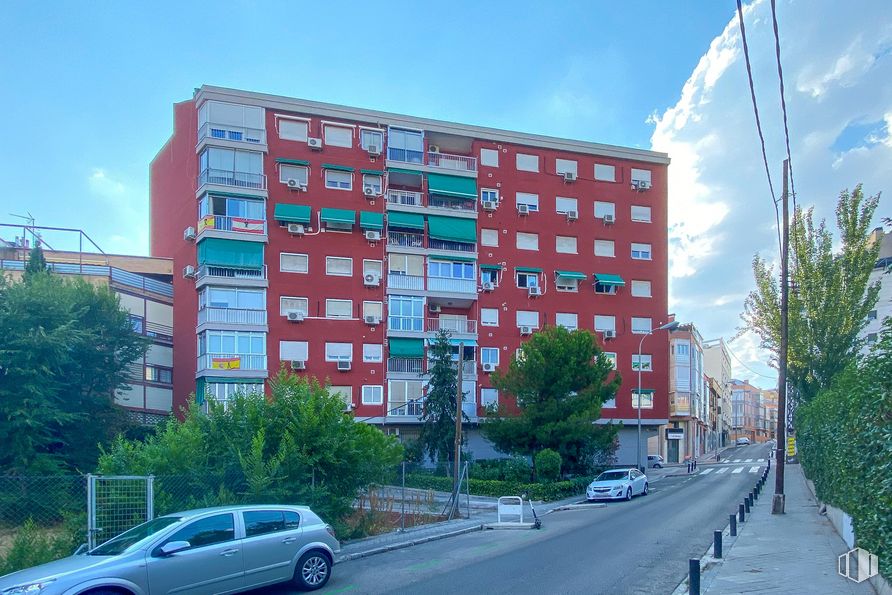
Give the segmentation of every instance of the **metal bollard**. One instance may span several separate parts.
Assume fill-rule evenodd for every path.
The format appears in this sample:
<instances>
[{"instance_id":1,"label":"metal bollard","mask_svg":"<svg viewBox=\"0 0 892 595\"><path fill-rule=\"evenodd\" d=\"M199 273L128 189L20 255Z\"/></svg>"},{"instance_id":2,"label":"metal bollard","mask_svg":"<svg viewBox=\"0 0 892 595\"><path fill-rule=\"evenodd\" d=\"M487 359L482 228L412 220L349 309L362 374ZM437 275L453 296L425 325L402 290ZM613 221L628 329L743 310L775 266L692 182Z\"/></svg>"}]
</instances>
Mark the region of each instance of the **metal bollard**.
<instances>
[{"instance_id":1,"label":"metal bollard","mask_svg":"<svg viewBox=\"0 0 892 595\"><path fill-rule=\"evenodd\" d=\"M714 542L713 546L714 552L714 557L718 559L722 558L723 551L723 547L722 540L723 535L721 530L714 530Z\"/></svg>"},{"instance_id":2,"label":"metal bollard","mask_svg":"<svg viewBox=\"0 0 892 595\"><path fill-rule=\"evenodd\" d=\"M758 500L760 489L759 485L756 485L752 493L753 495L753 501Z\"/></svg>"},{"instance_id":3,"label":"metal bollard","mask_svg":"<svg viewBox=\"0 0 892 595\"><path fill-rule=\"evenodd\" d=\"M745 497L743 502L745 510L746 513L750 513L751 509L748 497Z\"/></svg>"},{"instance_id":4,"label":"metal bollard","mask_svg":"<svg viewBox=\"0 0 892 595\"><path fill-rule=\"evenodd\" d=\"M700 563L699 559L689 559L689 595L700 595Z\"/></svg>"},{"instance_id":5,"label":"metal bollard","mask_svg":"<svg viewBox=\"0 0 892 595\"><path fill-rule=\"evenodd\" d=\"M729 514L730 526L730 537L737 537L737 516L733 513Z\"/></svg>"},{"instance_id":6,"label":"metal bollard","mask_svg":"<svg viewBox=\"0 0 892 595\"><path fill-rule=\"evenodd\" d=\"M745 522L746 518L746 513L745 506L742 502L738 508L738 512L739 522L741 523Z\"/></svg>"}]
</instances>

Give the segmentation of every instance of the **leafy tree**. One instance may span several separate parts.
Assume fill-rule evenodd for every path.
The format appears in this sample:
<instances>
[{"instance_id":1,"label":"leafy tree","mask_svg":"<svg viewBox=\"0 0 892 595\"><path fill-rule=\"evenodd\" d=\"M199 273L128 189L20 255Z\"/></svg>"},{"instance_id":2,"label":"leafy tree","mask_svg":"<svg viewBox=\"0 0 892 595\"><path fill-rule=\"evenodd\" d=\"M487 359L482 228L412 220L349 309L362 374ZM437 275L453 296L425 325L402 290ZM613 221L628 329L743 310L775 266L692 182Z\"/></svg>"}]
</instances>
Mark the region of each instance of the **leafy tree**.
<instances>
[{"instance_id":1,"label":"leafy tree","mask_svg":"<svg viewBox=\"0 0 892 595\"><path fill-rule=\"evenodd\" d=\"M126 386L128 366L144 355L147 345L132 329L127 313L121 308L118 297L107 287L98 287L82 279L66 279L52 273L40 272L42 255L37 247L27 273L19 282L0 275L0 399L0 474L49 474L74 470L89 471L94 467L99 453L98 444L110 439L127 425L122 411L113 404L113 392Z\"/></svg>"},{"instance_id":2,"label":"leafy tree","mask_svg":"<svg viewBox=\"0 0 892 595\"><path fill-rule=\"evenodd\" d=\"M812 400L821 388L828 387L834 377L854 360L861 346L857 336L866 323L866 316L877 302L879 283L869 284L869 277L879 254L879 242L870 242L871 222L880 196L864 197L860 183L851 193L844 191L840 194L836 215L841 245L838 251L833 250L833 237L824 220L815 226L812 209L795 211L790 231L790 278L793 290L789 293L789 324L788 377L797 399L803 403ZM752 263L757 287L746 299L742 316L745 329L755 332L761 338L761 346L771 352L776 364L780 343L780 284L773 267L757 255Z\"/></svg>"},{"instance_id":3,"label":"leafy tree","mask_svg":"<svg viewBox=\"0 0 892 595\"><path fill-rule=\"evenodd\" d=\"M551 449L545 449L538 452L535 457L535 464L540 480L551 481L556 481L560 479L561 465L562 463L560 454Z\"/></svg>"},{"instance_id":4,"label":"leafy tree","mask_svg":"<svg viewBox=\"0 0 892 595\"><path fill-rule=\"evenodd\" d=\"M486 421L481 426L482 432L501 452L533 456L535 476L535 454L547 448L556 451L564 462L565 472L584 473L590 471L595 456L613 445L616 432L615 427L596 425L602 403L615 395L621 381L620 376L613 372L611 363L598 346L594 334L585 330L568 331L562 327L546 327L521 346L521 357L513 359L507 372L493 375L493 385L500 390L515 397L520 414L514 415L504 405L488 410Z\"/></svg>"},{"instance_id":5,"label":"leafy tree","mask_svg":"<svg viewBox=\"0 0 892 595\"><path fill-rule=\"evenodd\" d=\"M24 278L28 280L32 275L46 272L49 270L41 247L39 241L36 241L34 246L29 253L29 257L24 269Z\"/></svg>"},{"instance_id":6,"label":"leafy tree","mask_svg":"<svg viewBox=\"0 0 892 595\"><path fill-rule=\"evenodd\" d=\"M427 373L429 380L424 409L421 419L423 423L420 432L419 441L424 453L432 460L452 462L454 458L457 382L457 370L452 358L452 352L448 331L440 330L429 349L431 363Z\"/></svg>"}]
</instances>

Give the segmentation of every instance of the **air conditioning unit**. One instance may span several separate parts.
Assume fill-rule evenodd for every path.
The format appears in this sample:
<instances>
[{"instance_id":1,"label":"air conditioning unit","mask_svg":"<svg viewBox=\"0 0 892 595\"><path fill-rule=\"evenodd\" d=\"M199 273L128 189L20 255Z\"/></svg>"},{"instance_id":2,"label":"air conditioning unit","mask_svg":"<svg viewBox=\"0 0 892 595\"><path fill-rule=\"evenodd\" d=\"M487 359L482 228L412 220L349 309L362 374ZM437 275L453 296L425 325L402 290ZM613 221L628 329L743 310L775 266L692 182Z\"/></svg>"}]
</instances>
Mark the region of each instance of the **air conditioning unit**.
<instances>
[{"instance_id":1,"label":"air conditioning unit","mask_svg":"<svg viewBox=\"0 0 892 595\"><path fill-rule=\"evenodd\" d=\"M348 360L341 360L337 362L337 371L348 371L352 369L352 362Z\"/></svg>"},{"instance_id":2,"label":"air conditioning unit","mask_svg":"<svg viewBox=\"0 0 892 595\"><path fill-rule=\"evenodd\" d=\"M288 321L295 322L300 322L304 320L305 316L303 312L299 310L287 310L285 314Z\"/></svg>"},{"instance_id":3,"label":"air conditioning unit","mask_svg":"<svg viewBox=\"0 0 892 595\"><path fill-rule=\"evenodd\" d=\"M496 367L495 364L491 363L482 363L482 368L484 372L491 372L495 371Z\"/></svg>"},{"instance_id":4,"label":"air conditioning unit","mask_svg":"<svg viewBox=\"0 0 892 595\"><path fill-rule=\"evenodd\" d=\"M524 204L518 204L517 207L518 213L521 215L528 215L530 211L529 206L530 205Z\"/></svg>"},{"instance_id":5,"label":"air conditioning unit","mask_svg":"<svg viewBox=\"0 0 892 595\"><path fill-rule=\"evenodd\" d=\"M429 148L429 152L432 153L440 153L440 147L437 145L430 145Z\"/></svg>"},{"instance_id":6,"label":"air conditioning unit","mask_svg":"<svg viewBox=\"0 0 892 595\"><path fill-rule=\"evenodd\" d=\"M292 370L306 370L306 362L303 360L291 360L290 365Z\"/></svg>"},{"instance_id":7,"label":"air conditioning unit","mask_svg":"<svg viewBox=\"0 0 892 595\"><path fill-rule=\"evenodd\" d=\"M647 181L643 180L632 180L632 189L639 191L643 191L647 190L651 188L651 183Z\"/></svg>"},{"instance_id":8,"label":"air conditioning unit","mask_svg":"<svg viewBox=\"0 0 892 595\"><path fill-rule=\"evenodd\" d=\"M533 330L534 329L530 326L520 326L519 329L521 335L523 336L527 336L532 334Z\"/></svg>"},{"instance_id":9,"label":"air conditioning unit","mask_svg":"<svg viewBox=\"0 0 892 595\"><path fill-rule=\"evenodd\" d=\"M289 178L286 182L287 188L298 191L306 191L306 186L298 179L293 178Z\"/></svg>"},{"instance_id":10,"label":"air conditioning unit","mask_svg":"<svg viewBox=\"0 0 892 595\"><path fill-rule=\"evenodd\" d=\"M603 335L604 339L614 339L616 336L616 332L617 331L608 329L603 331Z\"/></svg>"},{"instance_id":11,"label":"air conditioning unit","mask_svg":"<svg viewBox=\"0 0 892 595\"><path fill-rule=\"evenodd\" d=\"M367 152L368 152L370 156L379 156L381 153L381 149L379 146L375 145L369 145L367 148Z\"/></svg>"},{"instance_id":12,"label":"air conditioning unit","mask_svg":"<svg viewBox=\"0 0 892 595\"><path fill-rule=\"evenodd\" d=\"M543 295L542 294L542 290L541 288L537 286L532 286L534 287L528 287L528 293L529 297L534 297Z\"/></svg>"},{"instance_id":13,"label":"air conditioning unit","mask_svg":"<svg viewBox=\"0 0 892 595\"><path fill-rule=\"evenodd\" d=\"M612 225L615 221L615 219L614 215L610 214L606 214L603 216L603 220L604 224Z\"/></svg>"},{"instance_id":14,"label":"air conditioning unit","mask_svg":"<svg viewBox=\"0 0 892 595\"><path fill-rule=\"evenodd\" d=\"M365 234L365 239L371 242L376 242L381 240L381 234L379 231L371 230L366 230L364 236Z\"/></svg>"},{"instance_id":15,"label":"air conditioning unit","mask_svg":"<svg viewBox=\"0 0 892 595\"><path fill-rule=\"evenodd\" d=\"M429 304L429 311L433 313L440 313L441 311L441 306L436 304Z\"/></svg>"},{"instance_id":16,"label":"air conditioning unit","mask_svg":"<svg viewBox=\"0 0 892 595\"><path fill-rule=\"evenodd\" d=\"M195 278L196 274L196 268L192 265L188 265L183 268L183 273L182 273L184 278Z\"/></svg>"},{"instance_id":17,"label":"air conditioning unit","mask_svg":"<svg viewBox=\"0 0 892 595\"><path fill-rule=\"evenodd\" d=\"M567 218L569 221L573 221L578 220L578 211L574 210L568 210L566 214Z\"/></svg>"},{"instance_id":18,"label":"air conditioning unit","mask_svg":"<svg viewBox=\"0 0 892 595\"><path fill-rule=\"evenodd\" d=\"M303 224L295 223L289 223L287 226L288 233L296 235L303 235L305 232L305 227Z\"/></svg>"},{"instance_id":19,"label":"air conditioning unit","mask_svg":"<svg viewBox=\"0 0 892 595\"><path fill-rule=\"evenodd\" d=\"M377 325L381 323L381 318L376 315L366 315L364 318L365 323L373 326Z\"/></svg>"},{"instance_id":20,"label":"air conditioning unit","mask_svg":"<svg viewBox=\"0 0 892 595\"><path fill-rule=\"evenodd\" d=\"M493 282L483 282L482 285L482 290L488 292L492 292L495 288L495 286Z\"/></svg>"},{"instance_id":21,"label":"air conditioning unit","mask_svg":"<svg viewBox=\"0 0 892 595\"><path fill-rule=\"evenodd\" d=\"M494 211L497 209L498 203L495 201L482 201L482 207L484 211Z\"/></svg>"},{"instance_id":22,"label":"air conditioning unit","mask_svg":"<svg viewBox=\"0 0 892 595\"><path fill-rule=\"evenodd\" d=\"M376 287L380 285L380 276L376 273L366 273L363 278L364 284L365 286Z\"/></svg>"},{"instance_id":23,"label":"air conditioning unit","mask_svg":"<svg viewBox=\"0 0 892 595\"><path fill-rule=\"evenodd\" d=\"M309 148L316 150L322 150L323 146L323 142L321 138L314 138L310 137L312 138L308 138L308 144Z\"/></svg>"},{"instance_id":24,"label":"air conditioning unit","mask_svg":"<svg viewBox=\"0 0 892 595\"><path fill-rule=\"evenodd\" d=\"M377 195L376 191L375 190L372 186L368 185L363 187L363 192L364 196L369 197L373 197Z\"/></svg>"},{"instance_id":25,"label":"air conditioning unit","mask_svg":"<svg viewBox=\"0 0 892 595\"><path fill-rule=\"evenodd\" d=\"M184 232L183 237L185 241L194 241L196 237L196 232L195 228L190 226L185 229Z\"/></svg>"},{"instance_id":26,"label":"air conditioning unit","mask_svg":"<svg viewBox=\"0 0 892 595\"><path fill-rule=\"evenodd\" d=\"M568 171L562 174L565 182L572 182L576 181L577 177L577 176L576 172Z\"/></svg>"}]
</instances>

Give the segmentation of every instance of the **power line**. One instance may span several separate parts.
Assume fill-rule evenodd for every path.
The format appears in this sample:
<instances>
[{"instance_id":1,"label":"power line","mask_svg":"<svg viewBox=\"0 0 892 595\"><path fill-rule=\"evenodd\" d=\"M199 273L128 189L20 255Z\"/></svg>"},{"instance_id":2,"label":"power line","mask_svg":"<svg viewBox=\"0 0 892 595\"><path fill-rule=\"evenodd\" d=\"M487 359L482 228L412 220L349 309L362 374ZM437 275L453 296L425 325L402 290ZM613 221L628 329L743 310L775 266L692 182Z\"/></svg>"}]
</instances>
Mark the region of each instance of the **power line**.
<instances>
[{"instance_id":1,"label":"power line","mask_svg":"<svg viewBox=\"0 0 892 595\"><path fill-rule=\"evenodd\" d=\"M781 104L783 117L786 151L788 163L790 185L793 202L794 212L796 208L796 196L795 187L793 179L793 171L790 144L790 140L787 111L785 97L785 90L783 73L781 59L781 54L779 38L778 23L776 13L776 0L771 0L771 7L773 27L775 39L775 51L779 81Z\"/></svg>"},{"instance_id":2,"label":"power line","mask_svg":"<svg viewBox=\"0 0 892 595\"><path fill-rule=\"evenodd\" d=\"M744 363L728 346L730 343L730 341L726 343L726 347L728 351L737 362L746 369L752 373L758 376L768 379L773 380L777 379L774 377L765 375L755 371Z\"/></svg>"}]
</instances>

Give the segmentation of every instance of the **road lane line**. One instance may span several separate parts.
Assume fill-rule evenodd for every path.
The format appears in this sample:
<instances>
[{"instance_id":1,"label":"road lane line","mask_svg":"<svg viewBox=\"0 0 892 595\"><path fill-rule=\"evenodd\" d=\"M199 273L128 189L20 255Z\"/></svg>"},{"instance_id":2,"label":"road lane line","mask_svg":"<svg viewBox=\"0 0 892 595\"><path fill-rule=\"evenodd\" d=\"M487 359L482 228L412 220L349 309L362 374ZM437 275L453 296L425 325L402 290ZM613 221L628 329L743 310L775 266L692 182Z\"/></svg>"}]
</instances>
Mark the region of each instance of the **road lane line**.
<instances>
[{"instance_id":1,"label":"road lane line","mask_svg":"<svg viewBox=\"0 0 892 595\"><path fill-rule=\"evenodd\" d=\"M748 462L753 462L753 459L749 458L751 459L746 459L744 462L750 463Z\"/></svg>"},{"instance_id":2,"label":"road lane line","mask_svg":"<svg viewBox=\"0 0 892 595\"><path fill-rule=\"evenodd\" d=\"M699 474L703 475L711 473L713 470L712 468L708 468L704 470Z\"/></svg>"},{"instance_id":3,"label":"road lane line","mask_svg":"<svg viewBox=\"0 0 892 595\"><path fill-rule=\"evenodd\" d=\"M736 459L729 462L735 463L739 463L742 462L740 459Z\"/></svg>"},{"instance_id":4,"label":"road lane line","mask_svg":"<svg viewBox=\"0 0 892 595\"><path fill-rule=\"evenodd\" d=\"M733 474L737 474L742 472L744 468L744 467L741 466L734 469L731 473Z\"/></svg>"},{"instance_id":5,"label":"road lane line","mask_svg":"<svg viewBox=\"0 0 892 595\"><path fill-rule=\"evenodd\" d=\"M749 471L749 473L757 473L760 469L762 467L758 466L752 466Z\"/></svg>"},{"instance_id":6,"label":"road lane line","mask_svg":"<svg viewBox=\"0 0 892 595\"><path fill-rule=\"evenodd\" d=\"M716 473L719 474L725 473L729 468L728 467L724 467L717 470Z\"/></svg>"}]
</instances>

